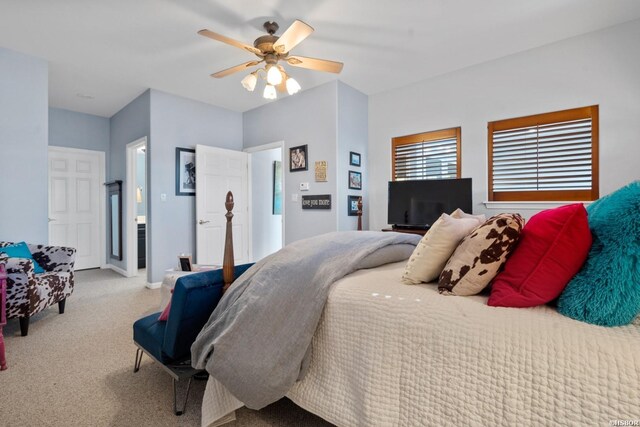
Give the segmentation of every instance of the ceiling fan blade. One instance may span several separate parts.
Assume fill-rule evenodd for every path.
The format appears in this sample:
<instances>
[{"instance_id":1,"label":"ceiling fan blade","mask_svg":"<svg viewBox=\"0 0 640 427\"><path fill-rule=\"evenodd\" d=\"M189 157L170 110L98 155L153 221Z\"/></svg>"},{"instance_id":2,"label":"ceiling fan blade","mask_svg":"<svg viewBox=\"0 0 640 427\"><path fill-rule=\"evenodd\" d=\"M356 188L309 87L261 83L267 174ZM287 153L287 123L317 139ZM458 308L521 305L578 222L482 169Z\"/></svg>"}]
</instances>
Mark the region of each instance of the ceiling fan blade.
<instances>
[{"instance_id":1,"label":"ceiling fan blade","mask_svg":"<svg viewBox=\"0 0 640 427\"><path fill-rule=\"evenodd\" d=\"M321 71L335 73L340 73L343 67L343 63L339 62L320 59L298 56L291 56L286 58L286 60L290 65L294 66L308 69Z\"/></svg>"},{"instance_id":2,"label":"ceiling fan blade","mask_svg":"<svg viewBox=\"0 0 640 427\"><path fill-rule=\"evenodd\" d=\"M278 39L274 44L273 48L278 53L282 54L291 51L296 46L310 35L314 30L311 26L297 19Z\"/></svg>"},{"instance_id":3,"label":"ceiling fan blade","mask_svg":"<svg viewBox=\"0 0 640 427\"><path fill-rule=\"evenodd\" d=\"M211 74L211 77L220 78L222 78L234 73L259 64L259 63L263 61L250 61L245 63Z\"/></svg>"},{"instance_id":4,"label":"ceiling fan blade","mask_svg":"<svg viewBox=\"0 0 640 427\"><path fill-rule=\"evenodd\" d=\"M241 42L219 34L206 29L198 31L198 34L230 45L250 52L260 56L265 56L259 49Z\"/></svg>"},{"instance_id":5,"label":"ceiling fan blade","mask_svg":"<svg viewBox=\"0 0 640 427\"><path fill-rule=\"evenodd\" d=\"M283 79L281 83L275 86L278 91L281 92L286 92L287 90L286 83L286 79Z\"/></svg>"}]
</instances>

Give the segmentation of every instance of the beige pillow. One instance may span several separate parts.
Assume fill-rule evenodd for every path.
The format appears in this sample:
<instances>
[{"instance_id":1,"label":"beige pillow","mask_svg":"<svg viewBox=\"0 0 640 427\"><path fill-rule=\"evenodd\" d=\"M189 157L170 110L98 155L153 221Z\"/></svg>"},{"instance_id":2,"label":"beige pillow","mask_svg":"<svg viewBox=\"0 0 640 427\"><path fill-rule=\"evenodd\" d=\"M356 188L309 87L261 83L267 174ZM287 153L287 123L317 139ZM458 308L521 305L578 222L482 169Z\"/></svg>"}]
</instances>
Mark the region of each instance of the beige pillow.
<instances>
[{"instance_id":1,"label":"beige pillow","mask_svg":"<svg viewBox=\"0 0 640 427\"><path fill-rule=\"evenodd\" d=\"M439 292L448 295L458 295L465 296L478 294L485 288L496 275L516 246L525 221L519 214L500 214L492 217L474 230L462 240L446 264L439 278Z\"/></svg>"},{"instance_id":2,"label":"beige pillow","mask_svg":"<svg viewBox=\"0 0 640 427\"><path fill-rule=\"evenodd\" d=\"M438 220L433 224L415 248L405 268L402 279L405 284L417 284L437 280L447 261L461 240L470 232L484 221L484 216L480 218L473 216L459 218L443 213ZM462 215L460 210L456 215Z\"/></svg>"}]
</instances>

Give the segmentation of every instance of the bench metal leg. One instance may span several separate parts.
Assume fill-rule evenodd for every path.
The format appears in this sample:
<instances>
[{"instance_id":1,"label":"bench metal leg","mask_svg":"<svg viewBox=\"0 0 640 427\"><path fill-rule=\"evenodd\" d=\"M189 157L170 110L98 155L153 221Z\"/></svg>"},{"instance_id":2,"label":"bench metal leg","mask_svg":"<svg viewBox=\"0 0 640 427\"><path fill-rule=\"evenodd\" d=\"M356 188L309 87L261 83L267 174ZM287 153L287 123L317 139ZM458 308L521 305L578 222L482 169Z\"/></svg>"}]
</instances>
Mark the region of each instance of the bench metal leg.
<instances>
[{"instance_id":1,"label":"bench metal leg","mask_svg":"<svg viewBox=\"0 0 640 427\"><path fill-rule=\"evenodd\" d=\"M177 405L177 388L178 381L175 379L173 379L174 401L174 411L175 415L179 416L185 413L189 392L192 379L192 377L191 376L188 380L187 384L187 388L185 394L183 402L182 407L179 411Z\"/></svg>"},{"instance_id":2,"label":"bench metal leg","mask_svg":"<svg viewBox=\"0 0 640 427\"><path fill-rule=\"evenodd\" d=\"M143 352L140 348L137 348L135 361L134 366L134 373L139 371Z\"/></svg>"}]
</instances>

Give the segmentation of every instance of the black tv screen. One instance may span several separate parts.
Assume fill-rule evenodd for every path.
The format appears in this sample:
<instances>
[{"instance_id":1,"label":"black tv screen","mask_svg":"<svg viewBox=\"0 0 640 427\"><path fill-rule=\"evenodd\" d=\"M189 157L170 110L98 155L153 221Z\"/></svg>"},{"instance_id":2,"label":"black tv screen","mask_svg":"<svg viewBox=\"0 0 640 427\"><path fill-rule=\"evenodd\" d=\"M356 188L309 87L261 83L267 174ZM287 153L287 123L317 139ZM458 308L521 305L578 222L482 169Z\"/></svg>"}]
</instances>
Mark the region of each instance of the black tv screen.
<instances>
[{"instance_id":1,"label":"black tv screen","mask_svg":"<svg viewBox=\"0 0 640 427\"><path fill-rule=\"evenodd\" d=\"M428 180L394 181L389 182L388 191L388 223L400 227L428 228L437 220L442 213L451 213L458 208L468 213L472 212L472 178L463 178L461 179L434 179Z\"/></svg>"}]
</instances>

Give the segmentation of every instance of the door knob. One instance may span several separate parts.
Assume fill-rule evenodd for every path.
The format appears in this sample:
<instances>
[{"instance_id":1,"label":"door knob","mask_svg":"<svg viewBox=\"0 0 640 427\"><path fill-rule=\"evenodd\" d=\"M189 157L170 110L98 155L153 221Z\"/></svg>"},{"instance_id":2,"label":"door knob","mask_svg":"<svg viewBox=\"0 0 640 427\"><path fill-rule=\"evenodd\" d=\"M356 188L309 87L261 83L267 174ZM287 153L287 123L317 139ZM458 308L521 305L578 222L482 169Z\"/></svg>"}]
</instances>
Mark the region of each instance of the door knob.
<instances>
[{"instance_id":1,"label":"door knob","mask_svg":"<svg viewBox=\"0 0 640 427\"><path fill-rule=\"evenodd\" d=\"M52 218L48 218L48 222L56 221L56 220Z\"/></svg>"},{"instance_id":2,"label":"door knob","mask_svg":"<svg viewBox=\"0 0 640 427\"><path fill-rule=\"evenodd\" d=\"M211 222L208 220L200 220L197 222L201 225Z\"/></svg>"}]
</instances>

